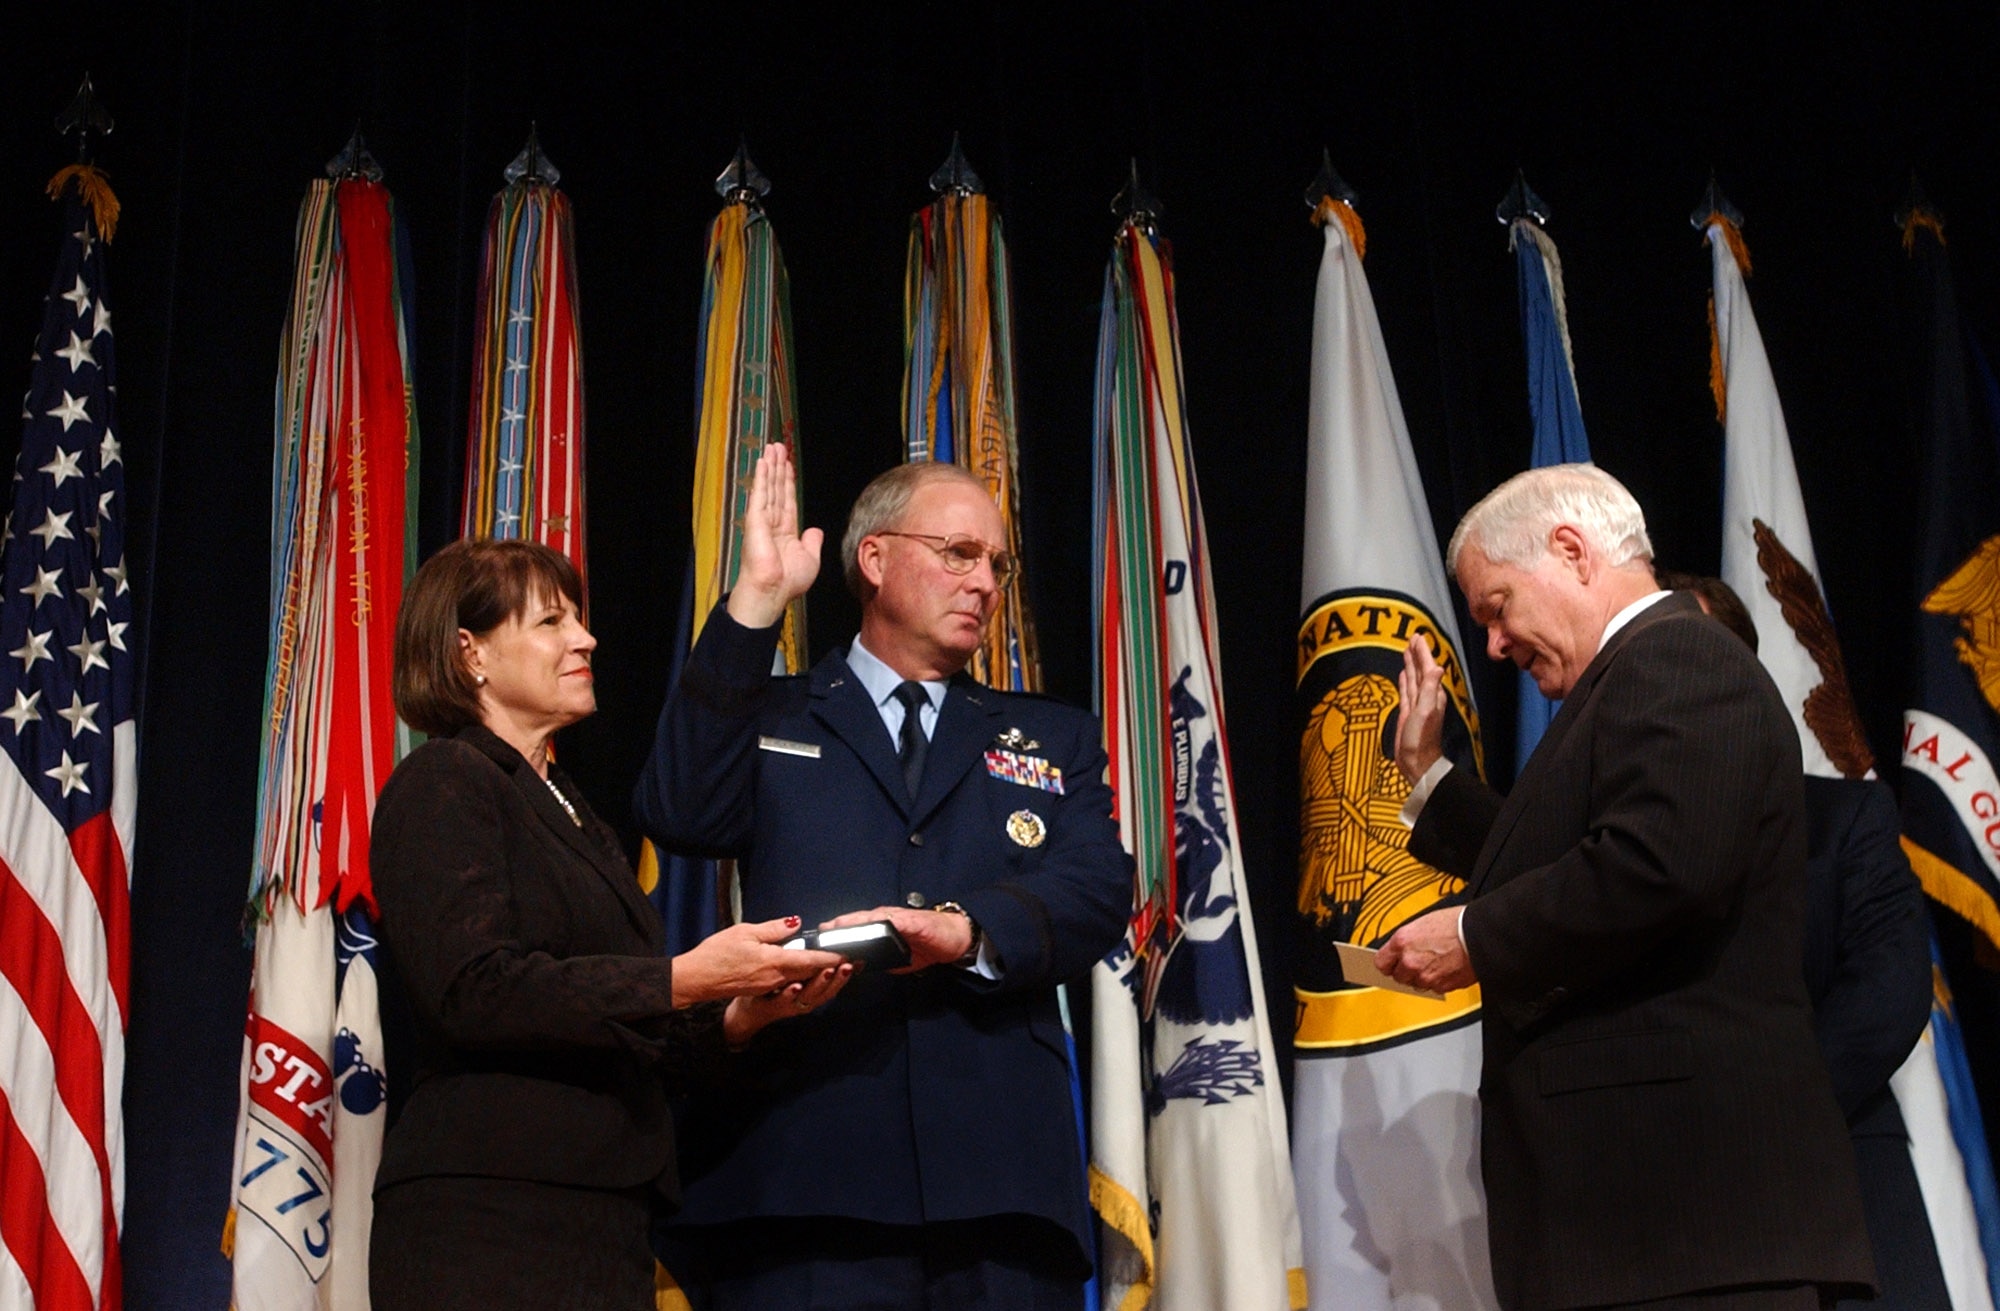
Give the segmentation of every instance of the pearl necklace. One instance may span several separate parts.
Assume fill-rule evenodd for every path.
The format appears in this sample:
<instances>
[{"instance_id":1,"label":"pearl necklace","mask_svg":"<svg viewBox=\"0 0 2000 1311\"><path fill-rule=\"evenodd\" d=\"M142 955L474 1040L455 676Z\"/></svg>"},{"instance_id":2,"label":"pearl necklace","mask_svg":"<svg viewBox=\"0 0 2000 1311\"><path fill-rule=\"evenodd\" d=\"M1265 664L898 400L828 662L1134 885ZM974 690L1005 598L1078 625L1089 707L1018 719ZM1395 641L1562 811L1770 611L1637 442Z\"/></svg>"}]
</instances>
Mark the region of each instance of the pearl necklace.
<instances>
[{"instance_id":1,"label":"pearl necklace","mask_svg":"<svg viewBox=\"0 0 2000 1311\"><path fill-rule=\"evenodd\" d=\"M563 810L568 816L574 825L580 829L583 827L578 812L552 779L544 776L543 781Z\"/></svg>"}]
</instances>

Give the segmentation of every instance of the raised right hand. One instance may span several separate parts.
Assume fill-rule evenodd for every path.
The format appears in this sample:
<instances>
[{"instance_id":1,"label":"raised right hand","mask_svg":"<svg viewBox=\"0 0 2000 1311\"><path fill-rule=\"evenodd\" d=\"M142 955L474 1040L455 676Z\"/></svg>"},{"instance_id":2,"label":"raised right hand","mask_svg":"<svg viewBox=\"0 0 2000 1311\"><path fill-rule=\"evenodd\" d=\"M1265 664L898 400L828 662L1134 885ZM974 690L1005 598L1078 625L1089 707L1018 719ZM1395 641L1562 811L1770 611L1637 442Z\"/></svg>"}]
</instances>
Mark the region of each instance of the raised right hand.
<instances>
[{"instance_id":1,"label":"raised right hand","mask_svg":"<svg viewBox=\"0 0 2000 1311\"><path fill-rule=\"evenodd\" d=\"M844 958L833 952L786 949L775 945L797 932L801 924L796 916L768 921L736 924L712 934L691 950L672 958L673 1005L683 1007L707 1001L768 993L843 965Z\"/></svg>"},{"instance_id":2,"label":"raised right hand","mask_svg":"<svg viewBox=\"0 0 2000 1311\"><path fill-rule=\"evenodd\" d=\"M1412 635L1403 654L1403 666L1398 679L1400 704L1395 743L1395 762L1406 780L1414 786L1442 755L1442 738L1446 699L1442 687L1442 673L1423 635Z\"/></svg>"},{"instance_id":3,"label":"raised right hand","mask_svg":"<svg viewBox=\"0 0 2000 1311\"><path fill-rule=\"evenodd\" d=\"M795 471L784 443L766 442L753 472L742 525L742 548L737 577L726 604L729 615L747 628L766 628L780 620L790 602L808 590L818 574L823 535L819 528L799 529Z\"/></svg>"}]
</instances>

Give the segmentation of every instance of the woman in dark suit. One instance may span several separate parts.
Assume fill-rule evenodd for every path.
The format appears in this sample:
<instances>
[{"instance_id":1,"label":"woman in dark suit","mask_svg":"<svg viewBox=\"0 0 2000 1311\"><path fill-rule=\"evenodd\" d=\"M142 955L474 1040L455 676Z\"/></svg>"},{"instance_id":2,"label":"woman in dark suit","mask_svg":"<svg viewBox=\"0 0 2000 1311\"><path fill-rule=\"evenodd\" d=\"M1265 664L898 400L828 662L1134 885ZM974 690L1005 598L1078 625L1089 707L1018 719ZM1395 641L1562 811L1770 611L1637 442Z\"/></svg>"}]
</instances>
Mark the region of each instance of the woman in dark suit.
<instances>
[{"instance_id":1,"label":"woman in dark suit","mask_svg":"<svg viewBox=\"0 0 2000 1311\"><path fill-rule=\"evenodd\" d=\"M652 1307L653 1262L646 1238L652 1214L679 1199L666 1082L710 1071L768 1022L809 1010L836 994L852 970L836 956L775 946L798 927L796 918L732 926L672 960L662 955L663 932L615 838L549 757L553 732L594 712L592 637L579 620L580 584L572 565L553 549L517 541L463 541L444 548L417 572L399 614L393 681L398 714L432 738L399 764L376 802L370 861L385 940L415 1017L415 1087L386 1141L376 1180L369 1284L375 1311L469 1307Z\"/></svg>"}]
</instances>

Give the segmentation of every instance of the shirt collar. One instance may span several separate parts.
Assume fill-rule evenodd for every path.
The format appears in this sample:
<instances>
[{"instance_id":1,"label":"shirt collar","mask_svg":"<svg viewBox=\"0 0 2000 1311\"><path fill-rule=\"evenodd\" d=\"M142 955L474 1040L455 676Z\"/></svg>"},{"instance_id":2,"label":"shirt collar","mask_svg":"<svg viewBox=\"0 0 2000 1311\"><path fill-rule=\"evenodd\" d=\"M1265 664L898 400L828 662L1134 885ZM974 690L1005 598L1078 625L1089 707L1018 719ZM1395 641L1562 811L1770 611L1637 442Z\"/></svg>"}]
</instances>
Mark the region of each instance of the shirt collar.
<instances>
[{"instance_id":1,"label":"shirt collar","mask_svg":"<svg viewBox=\"0 0 2000 1311\"><path fill-rule=\"evenodd\" d=\"M1672 594L1664 590L1655 590L1629 604L1614 615L1605 627L1597 649L1601 651L1617 632L1650 607Z\"/></svg>"},{"instance_id":2,"label":"shirt collar","mask_svg":"<svg viewBox=\"0 0 2000 1311\"><path fill-rule=\"evenodd\" d=\"M866 648L857 634L851 644L846 658L850 670L868 693L872 703L879 708L890 700L895 690L905 679ZM945 681L920 680L919 684L924 690L933 711L940 710L948 685Z\"/></svg>"}]
</instances>

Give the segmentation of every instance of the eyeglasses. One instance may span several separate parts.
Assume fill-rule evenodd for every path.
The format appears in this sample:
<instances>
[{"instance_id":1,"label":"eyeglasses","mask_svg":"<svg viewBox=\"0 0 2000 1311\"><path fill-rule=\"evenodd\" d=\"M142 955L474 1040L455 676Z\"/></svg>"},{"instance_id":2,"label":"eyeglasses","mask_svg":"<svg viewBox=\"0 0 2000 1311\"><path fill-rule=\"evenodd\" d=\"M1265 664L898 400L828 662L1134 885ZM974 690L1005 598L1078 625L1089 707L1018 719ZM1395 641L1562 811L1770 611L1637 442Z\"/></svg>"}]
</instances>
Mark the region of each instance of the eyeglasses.
<instances>
[{"instance_id":1,"label":"eyeglasses","mask_svg":"<svg viewBox=\"0 0 2000 1311\"><path fill-rule=\"evenodd\" d=\"M938 553L948 571L957 575L969 574L984 560L988 562L996 588L1005 589L1016 572L1017 562L1009 552L967 535L955 534L948 536L911 532L883 531L874 535L920 540Z\"/></svg>"}]
</instances>

